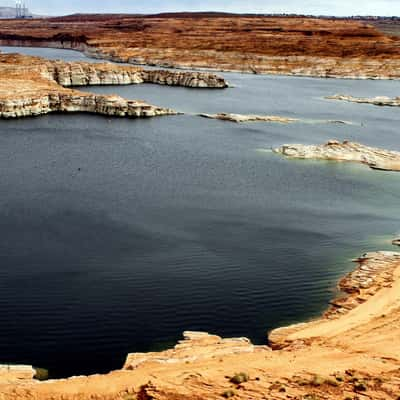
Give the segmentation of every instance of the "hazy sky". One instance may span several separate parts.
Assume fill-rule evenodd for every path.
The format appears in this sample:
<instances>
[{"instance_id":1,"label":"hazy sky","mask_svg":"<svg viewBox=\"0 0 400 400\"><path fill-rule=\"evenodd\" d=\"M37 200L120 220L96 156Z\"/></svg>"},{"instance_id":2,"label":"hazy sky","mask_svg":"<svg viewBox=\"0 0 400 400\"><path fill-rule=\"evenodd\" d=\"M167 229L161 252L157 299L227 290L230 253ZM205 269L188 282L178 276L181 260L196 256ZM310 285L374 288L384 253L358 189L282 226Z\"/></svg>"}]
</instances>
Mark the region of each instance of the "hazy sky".
<instances>
[{"instance_id":1,"label":"hazy sky","mask_svg":"<svg viewBox=\"0 0 400 400\"><path fill-rule=\"evenodd\" d=\"M159 0L66 0L26 0L28 7L35 13L51 14L56 15L78 12L117 12L148 13L168 11L202 11L207 10L236 12L279 13L284 12L293 13L337 15L400 15L400 0L246 0L205 0L201 1L193 0L175 0L169 1ZM14 5L14 0L0 0L0 6Z\"/></svg>"}]
</instances>

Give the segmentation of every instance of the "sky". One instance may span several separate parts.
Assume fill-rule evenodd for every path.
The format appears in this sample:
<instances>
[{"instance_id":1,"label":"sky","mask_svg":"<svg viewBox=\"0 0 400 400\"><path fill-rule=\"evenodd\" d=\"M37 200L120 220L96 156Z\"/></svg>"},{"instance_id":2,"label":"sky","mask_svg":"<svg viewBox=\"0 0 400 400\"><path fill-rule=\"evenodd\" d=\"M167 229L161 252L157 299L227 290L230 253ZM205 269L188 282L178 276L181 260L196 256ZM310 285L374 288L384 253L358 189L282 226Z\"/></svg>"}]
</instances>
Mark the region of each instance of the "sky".
<instances>
[{"instance_id":1,"label":"sky","mask_svg":"<svg viewBox=\"0 0 400 400\"><path fill-rule=\"evenodd\" d=\"M357 15L373 15L390 16L395 15L400 16L400 0L216 0L212 1L208 0L173 0L169 1L161 0L67 0L26 0L27 5L31 11L37 14L62 15L80 12L100 13L104 12L113 13L155 13L169 11L222 11L244 13L292 13L322 15L336 15L340 16ZM12 0L0 0L0 6L12 6L16 3Z\"/></svg>"}]
</instances>

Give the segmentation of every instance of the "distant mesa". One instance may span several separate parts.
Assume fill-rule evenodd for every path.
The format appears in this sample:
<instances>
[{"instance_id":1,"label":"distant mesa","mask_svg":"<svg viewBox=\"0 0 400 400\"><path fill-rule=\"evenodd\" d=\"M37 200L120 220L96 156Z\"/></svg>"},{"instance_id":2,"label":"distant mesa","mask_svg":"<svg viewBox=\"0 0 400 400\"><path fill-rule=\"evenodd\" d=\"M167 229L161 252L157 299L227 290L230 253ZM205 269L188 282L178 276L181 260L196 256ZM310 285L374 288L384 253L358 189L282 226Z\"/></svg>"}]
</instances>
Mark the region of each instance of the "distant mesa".
<instances>
[{"instance_id":1,"label":"distant mesa","mask_svg":"<svg viewBox=\"0 0 400 400\"><path fill-rule=\"evenodd\" d=\"M81 51L90 57L124 63L186 69L209 69L224 71L331 78L375 79L400 79L400 38L392 32L400 30L400 20L367 19L363 20L287 15L274 16L263 14L258 15L204 12L200 13L167 13L152 15L106 14L78 14L60 17L45 18L38 24L35 20L27 21L13 20L0 22L0 45L16 46L54 47Z\"/></svg>"}]
</instances>

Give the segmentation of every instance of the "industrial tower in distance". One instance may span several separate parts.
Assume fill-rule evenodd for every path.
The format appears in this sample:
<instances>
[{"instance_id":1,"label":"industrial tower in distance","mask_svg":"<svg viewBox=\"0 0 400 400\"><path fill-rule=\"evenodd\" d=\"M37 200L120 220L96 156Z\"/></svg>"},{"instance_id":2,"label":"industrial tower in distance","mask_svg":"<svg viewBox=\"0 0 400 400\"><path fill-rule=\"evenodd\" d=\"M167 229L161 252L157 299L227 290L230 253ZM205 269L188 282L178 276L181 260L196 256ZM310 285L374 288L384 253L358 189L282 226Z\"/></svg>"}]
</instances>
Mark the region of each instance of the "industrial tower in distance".
<instances>
[{"instance_id":1,"label":"industrial tower in distance","mask_svg":"<svg viewBox=\"0 0 400 400\"><path fill-rule=\"evenodd\" d=\"M22 2L22 0L16 0L16 18L19 19L31 18L31 15L30 15L26 6L25 2Z\"/></svg>"}]
</instances>

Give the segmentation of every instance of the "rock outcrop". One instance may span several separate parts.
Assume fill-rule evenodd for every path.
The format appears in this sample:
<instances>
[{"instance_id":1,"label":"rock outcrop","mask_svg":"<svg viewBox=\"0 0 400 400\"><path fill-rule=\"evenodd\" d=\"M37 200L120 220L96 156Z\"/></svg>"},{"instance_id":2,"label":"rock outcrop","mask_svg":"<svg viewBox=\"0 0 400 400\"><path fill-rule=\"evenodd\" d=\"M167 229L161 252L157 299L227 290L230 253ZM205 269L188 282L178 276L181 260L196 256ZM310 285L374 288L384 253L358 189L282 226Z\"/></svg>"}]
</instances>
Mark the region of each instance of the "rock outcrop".
<instances>
[{"instance_id":1,"label":"rock outcrop","mask_svg":"<svg viewBox=\"0 0 400 400\"><path fill-rule=\"evenodd\" d=\"M278 116L258 115L247 115L230 113L208 114L203 113L199 115L206 118L216 119L220 120L233 122L237 123L246 122L267 122L286 123L290 123L298 121L298 119Z\"/></svg>"},{"instance_id":2,"label":"rock outcrop","mask_svg":"<svg viewBox=\"0 0 400 400\"><path fill-rule=\"evenodd\" d=\"M177 364L205 360L218 357L248 353L252 353L258 349L267 349L267 346L255 346L246 338L236 338L224 339L216 335L212 335L205 332L195 332L187 331L183 333L184 339L177 344L174 348L162 352L146 353L133 353L128 355L123 368L127 370L131 370L137 368L144 363Z\"/></svg>"},{"instance_id":3,"label":"rock outcrop","mask_svg":"<svg viewBox=\"0 0 400 400\"><path fill-rule=\"evenodd\" d=\"M393 171L400 171L400 152L392 151L366 146L358 143L346 141L342 143L335 140L331 140L325 144L318 145L286 144L278 148L274 149L274 152L279 153L289 158L304 159L329 160L340 161L350 161L362 163L367 165L373 169Z\"/></svg>"},{"instance_id":4,"label":"rock outcrop","mask_svg":"<svg viewBox=\"0 0 400 400\"><path fill-rule=\"evenodd\" d=\"M147 83L195 88L211 88L222 89L228 87L228 84L223 77L207 72L190 72L163 70L146 70L132 66L125 66L108 63L68 62L57 60L52 61L38 57L26 56L18 54L0 54L0 69L7 73L11 69L25 73L35 71L41 74L44 78L52 80L65 87L76 86L101 85L121 85Z\"/></svg>"},{"instance_id":5,"label":"rock outcrop","mask_svg":"<svg viewBox=\"0 0 400 400\"><path fill-rule=\"evenodd\" d=\"M378 106L385 106L400 107L400 97L390 98L391 97L381 96L370 98L354 97L349 95L345 95L337 94L338 95L328 96L325 98L327 99L345 101L349 102L358 103L370 104Z\"/></svg>"},{"instance_id":6,"label":"rock outcrop","mask_svg":"<svg viewBox=\"0 0 400 400\"><path fill-rule=\"evenodd\" d=\"M44 94L34 94L28 97L0 100L0 118L11 118L42 115L54 112L84 112L112 116L137 118L142 117L151 117L167 115L174 115L177 113L171 109L154 106L141 101L127 100L118 96L108 96L91 94L75 91L64 91L60 92L51 92Z\"/></svg>"},{"instance_id":7,"label":"rock outcrop","mask_svg":"<svg viewBox=\"0 0 400 400\"><path fill-rule=\"evenodd\" d=\"M109 63L99 64L52 61L37 57L33 57L16 54L0 54L0 117L8 118L46 114L50 112L87 112L113 116L146 117L177 114L176 112L168 108L154 106L142 101L124 99L118 96L111 96L97 95L70 89L68 87L92 85L113 85L147 83L181 86L195 88L224 88L228 85L223 78L210 73L162 71L155 70L149 71L131 66L122 66Z\"/></svg>"}]
</instances>

